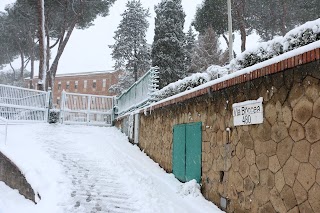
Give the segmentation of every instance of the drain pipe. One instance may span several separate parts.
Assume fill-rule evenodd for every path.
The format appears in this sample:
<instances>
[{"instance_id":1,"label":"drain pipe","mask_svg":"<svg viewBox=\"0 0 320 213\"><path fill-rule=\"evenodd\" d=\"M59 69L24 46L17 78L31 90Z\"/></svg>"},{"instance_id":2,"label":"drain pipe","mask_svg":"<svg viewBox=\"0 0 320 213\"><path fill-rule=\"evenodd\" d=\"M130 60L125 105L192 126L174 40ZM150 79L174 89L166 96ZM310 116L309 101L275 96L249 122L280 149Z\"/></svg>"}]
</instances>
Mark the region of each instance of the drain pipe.
<instances>
[{"instance_id":1,"label":"drain pipe","mask_svg":"<svg viewBox=\"0 0 320 213\"><path fill-rule=\"evenodd\" d=\"M221 181L223 181L223 192L224 194L226 191L226 189L227 185L225 180L224 182L223 180L225 177L225 173L227 169L227 158L228 158L227 154L229 153L230 149L230 142L231 134L231 130L228 126L228 128L226 128L227 136L227 140L226 142L224 152L225 150L224 162L224 166L223 177ZM227 197L221 197L220 200L220 206L224 209L226 209L228 204L228 202Z\"/></svg>"}]
</instances>

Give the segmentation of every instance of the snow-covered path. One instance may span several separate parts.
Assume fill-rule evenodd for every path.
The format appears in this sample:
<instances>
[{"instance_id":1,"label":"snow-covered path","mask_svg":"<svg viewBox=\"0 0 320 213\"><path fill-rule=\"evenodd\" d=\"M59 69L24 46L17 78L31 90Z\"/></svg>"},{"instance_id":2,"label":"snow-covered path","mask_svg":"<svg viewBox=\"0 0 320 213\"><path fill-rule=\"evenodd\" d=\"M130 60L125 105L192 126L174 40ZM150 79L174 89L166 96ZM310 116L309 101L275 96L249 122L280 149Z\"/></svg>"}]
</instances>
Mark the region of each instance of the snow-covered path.
<instances>
[{"instance_id":1,"label":"snow-covered path","mask_svg":"<svg viewBox=\"0 0 320 213\"><path fill-rule=\"evenodd\" d=\"M113 212L117 213L125 212L221 212L217 207L203 198L198 189L198 185L194 182L183 184L176 180L172 174L167 174L155 163L136 147L127 142L127 138L115 128L111 128L38 124L25 126L19 125L9 127L9 136L7 145L0 144L0 149L13 160L22 170L33 187L41 196L41 201L36 205L19 201L23 207L23 212L60 212L73 213ZM14 199L6 200L6 196L0 193L0 213L19 212L19 205L11 205L13 201L17 203L21 198Z\"/></svg>"},{"instance_id":2,"label":"snow-covered path","mask_svg":"<svg viewBox=\"0 0 320 213\"><path fill-rule=\"evenodd\" d=\"M101 156L97 151L88 153L88 147L93 145L98 141L91 141L90 138L87 138L90 144L82 144L83 141L76 137L86 138L84 137L88 134L82 129L72 128L71 132L69 127L69 131L64 133L62 137L57 140L55 138L47 137L45 136L50 132L41 132L39 136L45 139L45 144L47 147L48 151L54 159L58 160L63 167L65 174L71 182L70 187L72 191L70 195L71 199L62 204L65 208L66 212L111 212L132 212L136 211L135 206L136 200L132 198L133 196L129 195L126 190L127 187L121 182L121 174L118 174L114 168L114 166L110 160L114 157L108 148L106 146ZM69 140L69 138L73 138L77 140Z\"/></svg>"}]
</instances>

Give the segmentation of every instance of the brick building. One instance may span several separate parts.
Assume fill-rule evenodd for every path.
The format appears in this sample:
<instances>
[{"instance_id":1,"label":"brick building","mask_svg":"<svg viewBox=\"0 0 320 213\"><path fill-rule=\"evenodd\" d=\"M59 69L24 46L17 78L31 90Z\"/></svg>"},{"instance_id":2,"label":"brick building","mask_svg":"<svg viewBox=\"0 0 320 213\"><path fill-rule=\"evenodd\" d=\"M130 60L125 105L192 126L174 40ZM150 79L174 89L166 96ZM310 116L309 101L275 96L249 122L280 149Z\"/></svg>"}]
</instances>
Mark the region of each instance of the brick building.
<instances>
[{"instance_id":1,"label":"brick building","mask_svg":"<svg viewBox=\"0 0 320 213\"><path fill-rule=\"evenodd\" d=\"M109 71L99 71L91 72L77 73L57 74L55 80L53 92L53 105L58 108L61 98L61 93L64 89L66 92L87 94L102 95L116 95L113 93L109 93L109 89L112 85L117 83L119 77L120 71L107 70ZM38 80L36 76L33 82L34 88L37 88L37 84Z\"/></svg>"}]
</instances>

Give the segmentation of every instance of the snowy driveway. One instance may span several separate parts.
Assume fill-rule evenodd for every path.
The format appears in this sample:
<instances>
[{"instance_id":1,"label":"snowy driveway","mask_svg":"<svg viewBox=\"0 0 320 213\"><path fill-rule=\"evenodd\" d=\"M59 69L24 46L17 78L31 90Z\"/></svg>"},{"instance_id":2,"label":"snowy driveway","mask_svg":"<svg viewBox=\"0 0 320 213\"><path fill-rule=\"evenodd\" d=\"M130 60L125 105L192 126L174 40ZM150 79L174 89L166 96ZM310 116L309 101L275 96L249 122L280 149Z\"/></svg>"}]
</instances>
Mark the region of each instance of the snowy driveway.
<instances>
[{"instance_id":1,"label":"snowy driveway","mask_svg":"<svg viewBox=\"0 0 320 213\"><path fill-rule=\"evenodd\" d=\"M89 127L83 126L43 125L9 126L9 136L7 145L0 143L0 149L19 166L33 187L41 196L41 201L36 205L24 199L12 190L7 188L0 181L0 189L7 193L0 193L0 213L21 212L65 212L69 213L118 212L146 212L150 213L157 212L221 212L217 207L203 198L194 182L182 184L174 178L172 174L167 174L155 163L136 147L127 142L127 138L115 128ZM5 195L10 192L10 196Z\"/></svg>"}]
</instances>

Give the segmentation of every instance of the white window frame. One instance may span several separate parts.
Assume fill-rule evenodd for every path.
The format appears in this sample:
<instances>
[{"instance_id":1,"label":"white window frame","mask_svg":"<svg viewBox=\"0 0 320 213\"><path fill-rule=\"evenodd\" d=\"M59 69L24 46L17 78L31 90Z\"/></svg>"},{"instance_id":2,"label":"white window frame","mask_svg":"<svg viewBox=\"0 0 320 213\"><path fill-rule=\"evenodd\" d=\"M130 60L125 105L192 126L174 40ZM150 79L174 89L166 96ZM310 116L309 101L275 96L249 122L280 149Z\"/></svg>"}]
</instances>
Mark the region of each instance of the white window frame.
<instances>
[{"instance_id":1,"label":"white window frame","mask_svg":"<svg viewBox=\"0 0 320 213\"><path fill-rule=\"evenodd\" d=\"M107 87L106 86L106 79L103 79L103 88Z\"/></svg>"}]
</instances>

